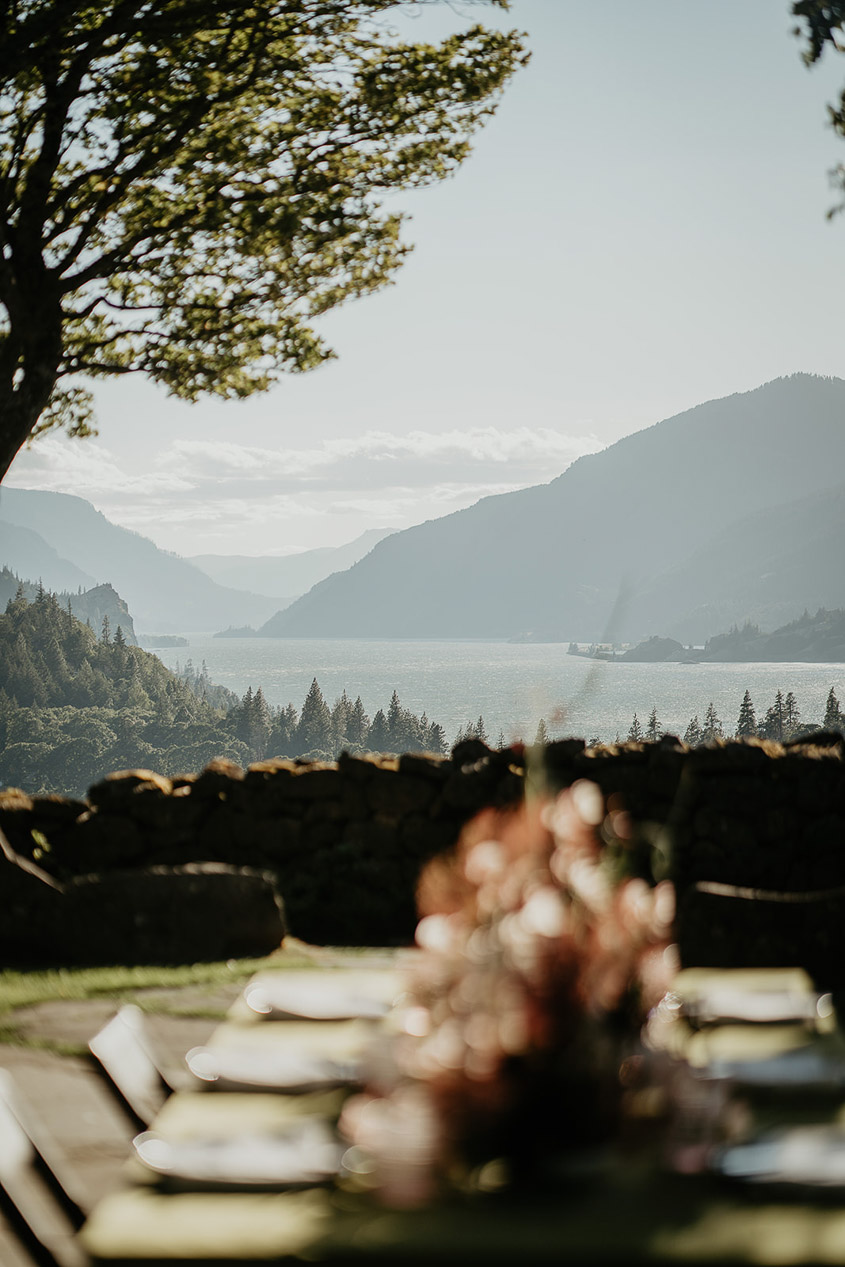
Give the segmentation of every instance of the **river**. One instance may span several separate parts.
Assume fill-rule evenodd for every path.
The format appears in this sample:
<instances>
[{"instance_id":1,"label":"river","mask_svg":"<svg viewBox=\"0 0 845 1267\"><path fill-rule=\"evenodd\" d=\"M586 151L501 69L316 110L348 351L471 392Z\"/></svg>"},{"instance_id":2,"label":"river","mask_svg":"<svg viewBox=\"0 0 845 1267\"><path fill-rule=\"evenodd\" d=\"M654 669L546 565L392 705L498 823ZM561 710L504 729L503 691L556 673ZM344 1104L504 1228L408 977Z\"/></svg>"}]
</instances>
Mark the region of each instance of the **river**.
<instances>
[{"instance_id":1,"label":"river","mask_svg":"<svg viewBox=\"0 0 845 1267\"><path fill-rule=\"evenodd\" d=\"M158 650L156 654L172 669L190 659L198 669L205 660L211 679L241 694L261 686L269 704L300 707L315 676L329 705L345 690L353 700L359 693L370 717L380 707L386 709L395 688L403 706L442 724L451 742L460 726L483 716L490 739L533 738L539 718L544 717L553 736L574 735L612 741L618 732L624 739L635 711L643 726L654 706L663 729L682 735L693 712L701 722L711 700L728 734L734 731L744 690L749 689L760 720L779 689L795 693L804 723L821 722L829 689L845 698L845 664L644 664L592 661L567 654L567 644L515 644L487 641L404 641L300 639L219 639L207 634L188 634L189 647Z\"/></svg>"}]
</instances>

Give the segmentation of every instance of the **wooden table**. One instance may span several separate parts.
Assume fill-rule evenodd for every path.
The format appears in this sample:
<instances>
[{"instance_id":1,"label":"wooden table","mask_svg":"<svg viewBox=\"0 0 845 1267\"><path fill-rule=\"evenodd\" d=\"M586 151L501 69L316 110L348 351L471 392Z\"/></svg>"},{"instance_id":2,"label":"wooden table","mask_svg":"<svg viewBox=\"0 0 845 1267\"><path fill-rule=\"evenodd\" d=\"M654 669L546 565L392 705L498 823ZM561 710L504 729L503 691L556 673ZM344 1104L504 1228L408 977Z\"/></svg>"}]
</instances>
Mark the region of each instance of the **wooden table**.
<instances>
[{"instance_id":1,"label":"wooden table","mask_svg":"<svg viewBox=\"0 0 845 1267\"><path fill-rule=\"evenodd\" d=\"M711 1176L662 1173L640 1155L613 1158L598 1176L571 1179L554 1192L466 1196L454 1195L427 1209L409 1212L382 1209L373 1198L336 1187L272 1193L226 1192L164 1192L141 1180L140 1166L130 1172L126 1188L103 1201L83 1229L82 1239L95 1264L158 1267L296 1262L423 1264L640 1263L845 1264L845 1200L815 1200L799 1194L745 1189ZM335 1092L304 1096L192 1092L173 1095L156 1121L156 1130L171 1139L277 1128L297 1113L337 1114L344 1094ZM704 1062L744 1051L793 1050L809 1041L806 1028L786 1025L695 1027L678 1015L676 1028L663 1036L672 1059ZM241 1005L213 1039L216 1044L310 1041L315 1023L327 1050L339 1042L349 1052L365 1031L358 1022L257 1022L246 1019ZM697 988L694 978L678 978L679 998ZM827 1034L821 1042L842 1044L837 1036ZM810 1112L831 1112L831 1105Z\"/></svg>"}]
</instances>

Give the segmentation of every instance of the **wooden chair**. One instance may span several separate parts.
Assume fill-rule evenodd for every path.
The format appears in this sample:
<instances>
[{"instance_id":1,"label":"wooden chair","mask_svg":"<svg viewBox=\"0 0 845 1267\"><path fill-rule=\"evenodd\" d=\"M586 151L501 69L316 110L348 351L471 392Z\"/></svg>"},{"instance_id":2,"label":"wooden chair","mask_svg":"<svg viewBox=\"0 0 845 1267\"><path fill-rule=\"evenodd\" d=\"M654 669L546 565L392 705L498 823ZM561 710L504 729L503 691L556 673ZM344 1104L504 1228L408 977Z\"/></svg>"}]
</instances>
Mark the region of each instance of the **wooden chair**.
<instances>
[{"instance_id":1,"label":"wooden chair","mask_svg":"<svg viewBox=\"0 0 845 1267\"><path fill-rule=\"evenodd\" d=\"M0 1070L0 1101L14 1117L27 1137L34 1151L34 1166L51 1191L72 1225L78 1230L88 1216L73 1194L73 1181L69 1174L69 1163L51 1133L20 1094L10 1074L4 1070Z\"/></svg>"},{"instance_id":2,"label":"wooden chair","mask_svg":"<svg viewBox=\"0 0 845 1267\"><path fill-rule=\"evenodd\" d=\"M0 1095L0 1207L15 1238L19 1259L41 1267L86 1267L88 1259L75 1239L76 1227L55 1192L54 1185L47 1182L39 1164L39 1156L33 1143L10 1106L5 1095Z\"/></svg>"},{"instance_id":3,"label":"wooden chair","mask_svg":"<svg viewBox=\"0 0 845 1267\"><path fill-rule=\"evenodd\" d=\"M89 1041L89 1048L97 1069L104 1077L107 1085L134 1129L148 1129L173 1088L156 1061L147 1034L142 1011L134 1005L126 1005Z\"/></svg>"}]
</instances>

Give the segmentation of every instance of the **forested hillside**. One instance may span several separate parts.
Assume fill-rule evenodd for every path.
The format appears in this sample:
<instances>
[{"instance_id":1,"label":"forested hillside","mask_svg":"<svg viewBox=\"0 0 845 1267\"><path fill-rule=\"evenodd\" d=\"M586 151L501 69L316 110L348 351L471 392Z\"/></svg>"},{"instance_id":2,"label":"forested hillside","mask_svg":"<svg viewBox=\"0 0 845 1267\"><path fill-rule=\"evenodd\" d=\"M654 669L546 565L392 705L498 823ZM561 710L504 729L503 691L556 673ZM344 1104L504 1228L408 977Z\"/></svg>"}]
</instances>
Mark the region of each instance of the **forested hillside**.
<instances>
[{"instance_id":1,"label":"forested hillside","mask_svg":"<svg viewBox=\"0 0 845 1267\"><path fill-rule=\"evenodd\" d=\"M50 791L79 794L112 770L146 766L164 774L197 771L215 757L224 756L242 765L272 755L332 759L339 751L445 751L445 737L440 727L403 709L395 693L386 713L380 708L371 722L358 698L354 703L344 694L330 709L314 679L300 715L291 703L284 709L269 708L260 689L249 689L243 699L209 681L204 665L199 671L189 662L177 676L154 655L127 643L120 625L113 629L107 618L97 633L62 607L55 595L41 589L30 603L21 587L0 618L0 785L20 786L29 792Z\"/></svg>"},{"instance_id":2,"label":"forested hillside","mask_svg":"<svg viewBox=\"0 0 845 1267\"><path fill-rule=\"evenodd\" d=\"M133 619L125 602L110 584L91 586L88 590L60 591L55 596L63 609L69 608L74 616L96 629L100 629L104 618L108 617L111 628L116 629L119 624L125 639L130 645L137 645ZM5 608L8 601L20 593L30 602L35 601L41 591L48 587L40 581L36 583L23 579L4 565L0 570L0 609Z\"/></svg>"}]
</instances>

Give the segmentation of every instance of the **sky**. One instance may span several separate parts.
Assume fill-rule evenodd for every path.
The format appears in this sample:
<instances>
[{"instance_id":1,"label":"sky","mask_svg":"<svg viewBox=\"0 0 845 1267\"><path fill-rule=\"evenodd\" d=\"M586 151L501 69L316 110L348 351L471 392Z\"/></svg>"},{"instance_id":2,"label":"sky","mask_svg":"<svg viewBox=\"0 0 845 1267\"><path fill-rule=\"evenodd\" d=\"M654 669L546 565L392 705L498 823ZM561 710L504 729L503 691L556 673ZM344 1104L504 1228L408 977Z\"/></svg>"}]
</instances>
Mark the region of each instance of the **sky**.
<instances>
[{"instance_id":1,"label":"sky","mask_svg":"<svg viewBox=\"0 0 845 1267\"><path fill-rule=\"evenodd\" d=\"M339 359L244 402L181 403L141 378L97 386L98 439L74 442L48 435L17 457L7 483L79 494L116 522L179 554L281 554L347 542L369 528L401 528L461 509L485 495L552 480L576 458L687 408L798 371L845 376L840 300L845 279L845 218L825 218L836 197L828 172L845 159L845 146L828 125L826 107L845 83L845 57L829 53L815 69L803 66L788 0L513 0L509 14L453 2L396 20L413 38L432 39L477 20L526 31L532 63L517 75L458 175L436 187L393 197L409 216L404 238L416 247L390 287L326 316L319 325Z\"/></svg>"}]
</instances>

